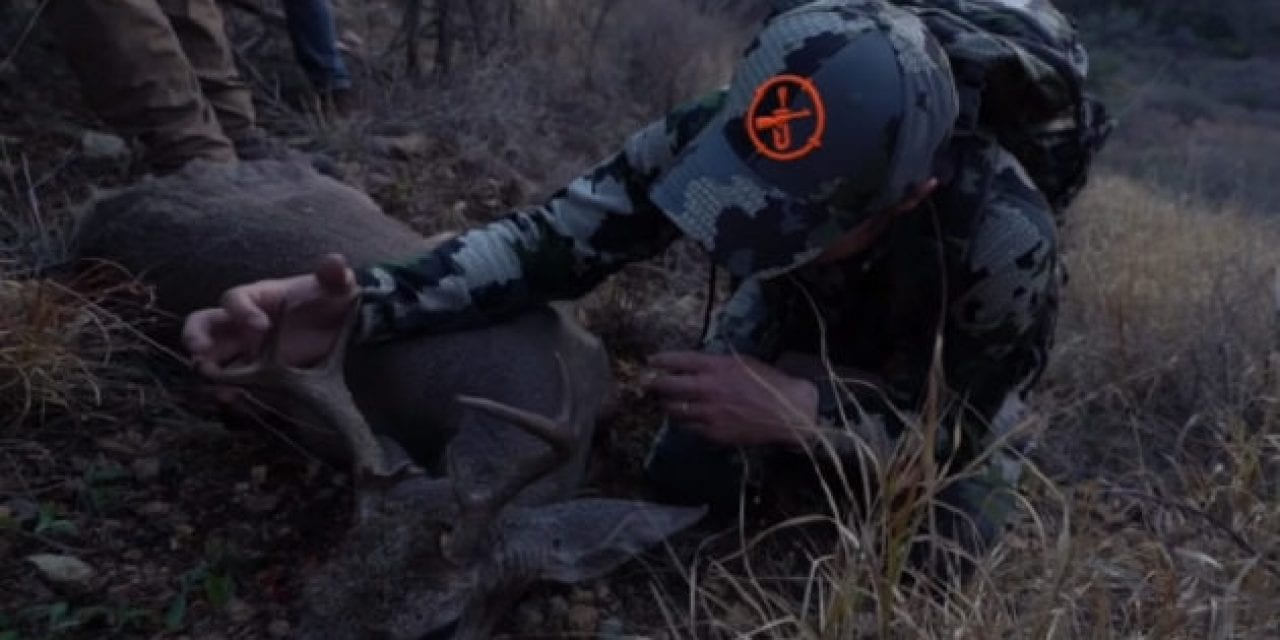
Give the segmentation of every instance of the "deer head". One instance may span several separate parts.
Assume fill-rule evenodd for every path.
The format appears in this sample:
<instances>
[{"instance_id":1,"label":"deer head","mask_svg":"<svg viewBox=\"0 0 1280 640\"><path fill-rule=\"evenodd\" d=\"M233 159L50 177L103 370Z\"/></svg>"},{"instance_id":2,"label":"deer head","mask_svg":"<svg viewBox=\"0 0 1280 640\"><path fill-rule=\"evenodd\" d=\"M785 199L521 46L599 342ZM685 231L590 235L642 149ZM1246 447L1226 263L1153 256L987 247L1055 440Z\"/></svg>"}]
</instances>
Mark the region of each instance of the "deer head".
<instances>
[{"instance_id":1,"label":"deer head","mask_svg":"<svg viewBox=\"0 0 1280 640\"><path fill-rule=\"evenodd\" d=\"M517 494L573 457L582 440L574 428L573 374L559 357L561 412L550 418L489 399L458 396L457 401L472 412L500 419L507 426L502 430L469 429L465 420L446 451L448 477L429 478L394 441L376 436L356 408L343 379L343 357L353 315L327 360L306 370L286 365L277 357L280 328L289 318L282 312L265 341L261 355L251 364L203 372L219 383L272 388L310 405L330 427L344 436L352 452L356 510L353 527L329 561L307 580L301 636L323 638L418 638L454 625L454 638L483 638L530 583L543 580L571 583L599 577L636 554L699 520L704 510L607 499L576 499L534 506L512 504ZM514 437L529 433L540 443L505 459L495 459L494 441Z\"/></svg>"}]
</instances>

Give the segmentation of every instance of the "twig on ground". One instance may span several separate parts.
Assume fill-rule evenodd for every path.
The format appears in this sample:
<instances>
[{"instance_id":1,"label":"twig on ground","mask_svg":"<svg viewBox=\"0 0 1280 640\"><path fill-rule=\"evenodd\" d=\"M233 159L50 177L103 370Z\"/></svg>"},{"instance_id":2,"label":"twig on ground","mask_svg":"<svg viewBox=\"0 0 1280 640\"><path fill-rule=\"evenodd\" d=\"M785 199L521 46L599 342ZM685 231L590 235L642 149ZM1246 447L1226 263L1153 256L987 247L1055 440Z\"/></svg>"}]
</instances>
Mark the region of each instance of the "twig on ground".
<instances>
[{"instance_id":1,"label":"twig on ground","mask_svg":"<svg viewBox=\"0 0 1280 640\"><path fill-rule=\"evenodd\" d=\"M1161 506L1174 509L1202 520L1221 532L1233 543L1253 558L1266 558L1253 545L1234 529L1206 512L1196 507L1139 491L1129 489L1113 488L1105 488L1100 491L1106 494L1136 498ZM1280 569L1272 563L1267 563L1262 566L1275 577L1280 578Z\"/></svg>"},{"instance_id":2,"label":"twig on ground","mask_svg":"<svg viewBox=\"0 0 1280 640\"><path fill-rule=\"evenodd\" d=\"M30 532L17 528L1 530L15 533L22 537L45 545L50 546L67 553L78 554L87 553L89 550L66 544L42 535Z\"/></svg>"}]
</instances>

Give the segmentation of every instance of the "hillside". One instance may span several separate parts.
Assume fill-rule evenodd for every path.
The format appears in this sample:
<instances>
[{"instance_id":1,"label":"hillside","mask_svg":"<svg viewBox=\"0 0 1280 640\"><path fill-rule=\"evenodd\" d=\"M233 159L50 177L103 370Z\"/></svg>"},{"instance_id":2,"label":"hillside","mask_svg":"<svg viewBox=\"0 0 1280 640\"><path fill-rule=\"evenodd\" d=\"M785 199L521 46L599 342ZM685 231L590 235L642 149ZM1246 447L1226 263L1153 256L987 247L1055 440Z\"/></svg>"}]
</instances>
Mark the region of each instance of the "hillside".
<instances>
[{"instance_id":1,"label":"hillside","mask_svg":"<svg viewBox=\"0 0 1280 640\"><path fill-rule=\"evenodd\" d=\"M1119 117L1119 127L1060 233L1069 272L1053 359L1035 399L1040 440L1025 480L1025 512L976 578L946 602L889 584L887 561L844 512L783 504L701 544L690 537L593 585L539 588L502 624L509 637L1044 638L1145 637L1266 638L1280 628L1280 318L1275 279L1280 258L1280 2L1229 0L1169 4L1136 0L1066 0L1091 48L1093 84ZM38 18L41 1L17 0L0 5L0 640L40 637L288 638L296 621L297 578L342 535L350 479L297 451L261 424L228 416L207 396L181 356L143 337L157 314L143 285L110 268L75 274L63 261L74 210L96 191L129 183L144 169L135 149L101 148L105 127L84 105L77 83ZM290 146L324 156L341 179L368 192L385 211L426 233L476 224L543 197L616 147L630 130L720 82L758 17L758 3L700 0L473 2L453 17L453 52L442 67L438 33L424 20L415 72L408 63L399 2L337 2L341 42L361 90L353 112L340 118L309 101L272 2L263 13L228 8L240 64L252 81L263 126ZM622 387L620 410L599 441L589 485L607 495L639 495L638 471L660 408L637 390L645 353L692 341L702 321L707 265L682 244L655 261L630 268L583 302L583 316L610 348ZM33 569L32 553L76 557L92 568L93 577L55 584Z\"/></svg>"}]
</instances>

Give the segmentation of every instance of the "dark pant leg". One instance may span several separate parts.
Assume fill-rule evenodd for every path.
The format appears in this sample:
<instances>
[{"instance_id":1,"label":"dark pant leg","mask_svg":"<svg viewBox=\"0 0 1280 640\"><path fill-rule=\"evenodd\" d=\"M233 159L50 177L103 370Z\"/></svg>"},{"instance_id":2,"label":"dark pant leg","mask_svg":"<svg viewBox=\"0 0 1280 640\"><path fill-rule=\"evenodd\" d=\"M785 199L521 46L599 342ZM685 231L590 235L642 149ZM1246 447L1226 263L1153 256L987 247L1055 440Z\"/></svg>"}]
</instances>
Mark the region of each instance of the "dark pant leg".
<instances>
[{"instance_id":1,"label":"dark pant leg","mask_svg":"<svg viewBox=\"0 0 1280 640\"><path fill-rule=\"evenodd\" d=\"M172 27L155 0L54 0L49 6L47 18L80 81L89 105L106 123L123 135L138 138L146 148L149 164L161 171L176 169L194 158L218 161L234 161L233 147L222 131L209 104L202 97L199 83Z\"/></svg>"},{"instance_id":2,"label":"dark pant leg","mask_svg":"<svg viewBox=\"0 0 1280 640\"><path fill-rule=\"evenodd\" d=\"M338 50L335 23L329 0L283 0L289 33L297 60L315 89L322 93L351 88L351 78L341 54Z\"/></svg>"},{"instance_id":3,"label":"dark pant leg","mask_svg":"<svg viewBox=\"0 0 1280 640\"><path fill-rule=\"evenodd\" d=\"M1004 528L1018 508L1017 491L1022 468L1021 460L1011 451L1002 449L993 452L969 473L953 479L936 497L930 520L925 526L924 536L911 550L912 563L927 571L938 580L965 580L971 576L975 567L973 559L982 558L999 539Z\"/></svg>"},{"instance_id":4,"label":"dark pant leg","mask_svg":"<svg viewBox=\"0 0 1280 640\"><path fill-rule=\"evenodd\" d=\"M744 466L740 449L715 444L686 427L674 423L668 418L661 429L645 463L645 477L662 501L677 504L710 506L713 512L728 513L736 510L743 483Z\"/></svg>"}]
</instances>

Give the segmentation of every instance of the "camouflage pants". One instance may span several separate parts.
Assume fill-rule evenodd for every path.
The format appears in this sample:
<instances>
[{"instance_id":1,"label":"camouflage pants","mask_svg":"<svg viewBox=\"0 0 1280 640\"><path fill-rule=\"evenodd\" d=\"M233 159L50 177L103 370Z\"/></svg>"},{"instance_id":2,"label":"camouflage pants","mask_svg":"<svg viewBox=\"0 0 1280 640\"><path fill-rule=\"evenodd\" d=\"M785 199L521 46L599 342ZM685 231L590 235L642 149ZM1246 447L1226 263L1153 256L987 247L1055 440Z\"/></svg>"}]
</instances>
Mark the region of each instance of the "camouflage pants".
<instances>
[{"instance_id":1,"label":"camouflage pants","mask_svg":"<svg viewBox=\"0 0 1280 640\"><path fill-rule=\"evenodd\" d=\"M174 169L195 158L229 162L236 157L232 141L253 129L254 113L250 91L238 74L216 0L53 0L49 7L49 21L81 83L90 106L109 125L124 136L137 137L146 147L151 165L160 170Z\"/></svg>"}]
</instances>

